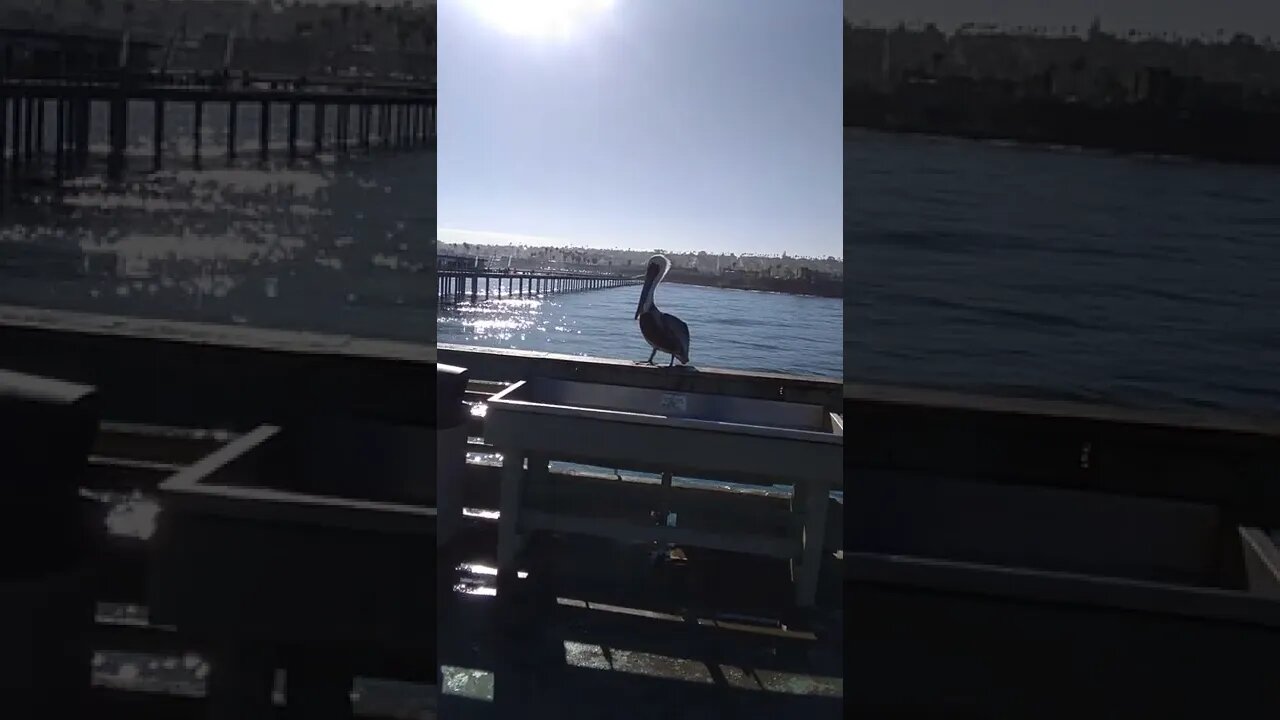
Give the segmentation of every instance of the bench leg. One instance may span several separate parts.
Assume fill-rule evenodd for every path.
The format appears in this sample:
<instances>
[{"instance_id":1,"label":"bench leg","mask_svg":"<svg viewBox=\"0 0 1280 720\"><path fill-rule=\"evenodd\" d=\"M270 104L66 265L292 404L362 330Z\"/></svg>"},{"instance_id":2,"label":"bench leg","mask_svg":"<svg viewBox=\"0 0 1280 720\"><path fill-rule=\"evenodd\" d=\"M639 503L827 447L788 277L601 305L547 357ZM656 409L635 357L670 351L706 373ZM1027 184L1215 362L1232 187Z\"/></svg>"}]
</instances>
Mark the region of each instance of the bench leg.
<instances>
[{"instance_id":1,"label":"bench leg","mask_svg":"<svg viewBox=\"0 0 1280 720\"><path fill-rule=\"evenodd\" d=\"M795 581L796 603L799 607L806 608L814 604L824 548L829 494L825 486L802 486L805 488L798 502L804 517L801 560L798 572L793 573Z\"/></svg>"},{"instance_id":2,"label":"bench leg","mask_svg":"<svg viewBox=\"0 0 1280 720\"><path fill-rule=\"evenodd\" d=\"M286 718L302 720L351 720L354 716L350 695L353 685L353 673L340 662L327 661L324 657L308 658L300 656L292 659L286 670L287 705Z\"/></svg>"},{"instance_id":3,"label":"bench leg","mask_svg":"<svg viewBox=\"0 0 1280 720\"><path fill-rule=\"evenodd\" d=\"M266 720L274 717L273 695L275 682L275 663L269 654L258 648L227 644L211 651L206 696L207 717L211 720Z\"/></svg>"},{"instance_id":4,"label":"bench leg","mask_svg":"<svg viewBox=\"0 0 1280 720\"><path fill-rule=\"evenodd\" d=\"M547 457L536 454L530 454L527 459L526 487L530 485L540 483L545 484L549 478L549 461Z\"/></svg>"},{"instance_id":5,"label":"bench leg","mask_svg":"<svg viewBox=\"0 0 1280 720\"><path fill-rule=\"evenodd\" d=\"M658 523L659 526L666 527L671 513L673 492L673 474L670 472L663 472L661 480L661 490Z\"/></svg>"},{"instance_id":6,"label":"bench leg","mask_svg":"<svg viewBox=\"0 0 1280 720\"><path fill-rule=\"evenodd\" d=\"M497 562L500 579L504 573L515 572L515 560L519 550L520 538L518 525L524 478L524 457L522 453L512 451L504 453L500 492L500 507L498 552Z\"/></svg>"},{"instance_id":7,"label":"bench leg","mask_svg":"<svg viewBox=\"0 0 1280 720\"><path fill-rule=\"evenodd\" d=\"M803 540L805 528L805 511L806 485L800 484L794 484L789 505L789 509L794 523L793 527L798 528L801 538L800 548L790 562L791 579L794 587L800 586L801 568L803 563L804 547Z\"/></svg>"}]
</instances>

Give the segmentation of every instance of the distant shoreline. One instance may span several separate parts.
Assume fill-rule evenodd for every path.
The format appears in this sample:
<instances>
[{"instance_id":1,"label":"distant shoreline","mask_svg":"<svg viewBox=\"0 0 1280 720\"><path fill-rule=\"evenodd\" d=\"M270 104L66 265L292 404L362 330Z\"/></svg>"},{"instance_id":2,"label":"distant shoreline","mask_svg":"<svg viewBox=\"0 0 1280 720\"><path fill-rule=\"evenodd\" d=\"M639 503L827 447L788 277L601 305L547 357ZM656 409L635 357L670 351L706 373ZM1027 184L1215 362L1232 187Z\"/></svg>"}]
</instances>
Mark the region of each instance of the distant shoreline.
<instances>
[{"instance_id":1,"label":"distant shoreline","mask_svg":"<svg viewBox=\"0 0 1280 720\"><path fill-rule=\"evenodd\" d=\"M693 267L679 264L679 254L671 254L674 265L665 278L666 282L717 288L750 290L816 297L843 298L843 280L831 273L802 266L798 269L792 267L788 277L779 277L768 273L777 268L755 266L748 260L746 268L737 267L733 270L722 272L700 271ZM542 260L524 258L510 259L509 268L513 270L541 272L582 272L639 277L651 251L614 251L579 249L558 251L573 257L569 260L557 260L551 265ZM437 260L444 257L465 263L469 270L472 255L452 255L438 252ZM608 263L584 262L585 257L594 254L614 254ZM635 258L624 258L628 264L620 263L618 255L629 255ZM488 272L503 272L503 267L488 268ZM782 261L795 263L798 259L784 257ZM457 249L456 245L445 245L446 249ZM513 248L496 248L510 252ZM463 248L465 253L472 248Z\"/></svg>"},{"instance_id":2,"label":"distant shoreline","mask_svg":"<svg viewBox=\"0 0 1280 720\"><path fill-rule=\"evenodd\" d=\"M843 280L812 281L766 277L754 278L733 278L722 276L697 275L689 273L679 273L672 271L665 280L671 283L728 289L751 290L805 296L833 298L843 298Z\"/></svg>"},{"instance_id":3,"label":"distant shoreline","mask_svg":"<svg viewBox=\"0 0 1280 720\"><path fill-rule=\"evenodd\" d=\"M997 102L971 97L940 97L923 101L918 95L909 100L895 94L863 88L845 88L844 127L890 133L938 136L987 141L1006 141L1040 147L1067 146L1131 156L1174 156L1198 160L1260 166L1280 166L1280 140L1273 131L1280 118L1276 114L1217 108L1178 111L1152 104L1130 104L1102 108L1053 100Z\"/></svg>"}]
</instances>

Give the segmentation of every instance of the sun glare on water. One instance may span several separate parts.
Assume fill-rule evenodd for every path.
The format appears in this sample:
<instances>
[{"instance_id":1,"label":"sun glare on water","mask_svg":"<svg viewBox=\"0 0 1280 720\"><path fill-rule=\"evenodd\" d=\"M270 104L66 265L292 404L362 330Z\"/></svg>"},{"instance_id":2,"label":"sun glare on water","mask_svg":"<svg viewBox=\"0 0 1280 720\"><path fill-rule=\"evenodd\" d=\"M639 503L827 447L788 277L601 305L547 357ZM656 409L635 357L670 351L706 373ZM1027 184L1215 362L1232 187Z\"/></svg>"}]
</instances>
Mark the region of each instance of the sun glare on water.
<instances>
[{"instance_id":1,"label":"sun glare on water","mask_svg":"<svg viewBox=\"0 0 1280 720\"><path fill-rule=\"evenodd\" d=\"M573 36L587 23L612 9L616 0L464 0L484 20L504 33L528 38L567 39Z\"/></svg>"}]
</instances>

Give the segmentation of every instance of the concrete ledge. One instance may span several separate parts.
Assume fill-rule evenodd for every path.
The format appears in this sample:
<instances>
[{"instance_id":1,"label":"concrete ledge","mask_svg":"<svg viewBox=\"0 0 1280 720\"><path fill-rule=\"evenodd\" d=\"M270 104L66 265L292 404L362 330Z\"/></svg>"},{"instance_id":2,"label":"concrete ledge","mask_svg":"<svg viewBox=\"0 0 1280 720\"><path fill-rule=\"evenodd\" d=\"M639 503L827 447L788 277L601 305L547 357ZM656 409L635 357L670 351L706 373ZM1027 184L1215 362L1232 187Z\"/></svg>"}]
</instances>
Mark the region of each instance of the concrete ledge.
<instances>
[{"instance_id":1,"label":"concrete ledge","mask_svg":"<svg viewBox=\"0 0 1280 720\"><path fill-rule=\"evenodd\" d=\"M541 352L485 348L451 344L438 344L438 355L440 362L468 368L473 379L512 382L538 377L589 382L619 383L633 386L692 393L705 392L731 394L741 397L799 402L820 405L832 413L842 411L841 383L838 379L710 368L684 367L667 368L650 366L631 361Z\"/></svg>"},{"instance_id":2,"label":"concrete ledge","mask_svg":"<svg viewBox=\"0 0 1280 720\"><path fill-rule=\"evenodd\" d=\"M959 412L978 412L1011 416L1047 418L1175 429L1262 436L1280 443L1280 418L1266 418L1219 412L1164 411L1159 412L1072 401L991 396L930 389L845 382L843 386L843 400L859 407L917 407Z\"/></svg>"},{"instance_id":3,"label":"concrete ledge","mask_svg":"<svg viewBox=\"0 0 1280 720\"><path fill-rule=\"evenodd\" d=\"M917 557L845 552L846 579L855 587L860 584L892 587L930 594L964 594L1025 603L1075 607L1082 613L1091 608L1166 615L1195 620L1249 624L1280 633L1280 604L1271 599L1237 591L1187 586L1060 572L1051 572Z\"/></svg>"},{"instance_id":4,"label":"concrete ledge","mask_svg":"<svg viewBox=\"0 0 1280 720\"><path fill-rule=\"evenodd\" d=\"M0 366L17 371L46 374L99 387L105 417L117 421L247 430L264 423L282 424L301 418L330 414L354 414L406 424L434 426L432 366L436 354L431 346L294 332L151 320L2 306L0 310Z\"/></svg>"}]
</instances>

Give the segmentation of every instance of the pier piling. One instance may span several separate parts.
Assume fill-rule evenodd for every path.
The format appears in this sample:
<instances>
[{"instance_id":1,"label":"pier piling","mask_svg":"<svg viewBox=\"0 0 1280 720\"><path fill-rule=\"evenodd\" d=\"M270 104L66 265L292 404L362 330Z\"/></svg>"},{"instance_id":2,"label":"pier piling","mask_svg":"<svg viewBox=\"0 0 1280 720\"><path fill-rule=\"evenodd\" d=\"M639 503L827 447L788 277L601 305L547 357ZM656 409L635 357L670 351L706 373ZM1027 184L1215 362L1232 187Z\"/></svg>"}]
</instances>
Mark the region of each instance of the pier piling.
<instances>
[{"instance_id":1,"label":"pier piling","mask_svg":"<svg viewBox=\"0 0 1280 720\"><path fill-rule=\"evenodd\" d=\"M362 103L360 107L360 126L361 144L364 150L369 150L370 146L370 131L371 107L367 104Z\"/></svg>"},{"instance_id":2,"label":"pier piling","mask_svg":"<svg viewBox=\"0 0 1280 720\"><path fill-rule=\"evenodd\" d=\"M110 144L110 152L108 162L108 176L115 181L122 176L124 168L124 153L127 136L127 100L121 91L110 100L110 120L109 124ZM74 153L79 164L81 128L84 119L78 102L70 114L72 129Z\"/></svg>"},{"instance_id":3,"label":"pier piling","mask_svg":"<svg viewBox=\"0 0 1280 720\"><path fill-rule=\"evenodd\" d=\"M228 103L228 109L227 122L228 126L227 135L227 154L229 159L234 159L236 156L238 129L238 105L237 101L233 100Z\"/></svg>"},{"instance_id":4,"label":"pier piling","mask_svg":"<svg viewBox=\"0 0 1280 720\"><path fill-rule=\"evenodd\" d=\"M314 128L313 147L313 155L317 155L322 152L324 139L325 121L325 117L327 110L327 106L323 103L317 103L314 108L313 119Z\"/></svg>"},{"instance_id":5,"label":"pier piling","mask_svg":"<svg viewBox=\"0 0 1280 720\"><path fill-rule=\"evenodd\" d=\"M268 160L270 129L270 101L263 101L260 106L259 123L259 154L262 161Z\"/></svg>"},{"instance_id":6,"label":"pier piling","mask_svg":"<svg viewBox=\"0 0 1280 720\"><path fill-rule=\"evenodd\" d=\"M204 103L198 99L194 104L193 137L194 149L193 154L196 161L200 159L201 155Z\"/></svg>"},{"instance_id":7,"label":"pier piling","mask_svg":"<svg viewBox=\"0 0 1280 720\"><path fill-rule=\"evenodd\" d=\"M299 104L296 100L289 104L288 127L288 153L290 160L296 158L297 154L297 142L299 119Z\"/></svg>"},{"instance_id":8,"label":"pier piling","mask_svg":"<svg viewBox=\"0 0 1280 720\"><path fill-rule=\"evenodd\" d=\"M73 137L73 141L75 145L75 167L80 170L87 166L90 154L90 145L92 113L92 100L86 96L80 96L75 99L73 107L78 119ZM119 99L121 104L122 122L120 140L121 151L120 156L122 170L124 167L124 154L123 149L127 141L128 118L127 114L128 102L128 96L125 92Z\"/></svg>"},{"instance_id":9,"label":"pier piling","mask_svg":"<svg viewBox=\"0 0 1280 720\"><path fill-rule=\"evenodd\" d=\"M37 157L43 157L45 153L45 145L46 139L45 126L45 107L47 100L42 96L38 98L36 106L36 125L38 129L38 135L36 149Z\"/></svg>"},{"instance_id":10,"label":"pier piling","mask_svg":"<svg viewBox=\"0 0 1280 720\"><path fill-rule=\"evenodd\" d=\"M54 142L55 162L54 166L57 185L61 186L64 170L65 110L66 101L60 98L55 100L55 127ZM0 125L3 125L3 113L0 111ZM2 129L0 129L0 139L2 135Z\"/></svg>"},{"instance_id":11,"label":"pier piling","mask_svg":"<svg viewBox=\"0 0 1280 720\"><path fill-rule=\"evenodd\" d=\"M341 152L344 148L344 122L343 105L339 104L335 104L334 111L333 148L335 152Z\"/></svg>"},{"instance_id":12,"label":"pier piling","mask_svg":"<svg viewBox=\"0 0 1280 720\"><path fill-rule=\"evenodd\" d=\"M13 127L10 159L11 163L12 173L15 178L15 183L20 171L21 155L21 143L23 142L22 125L23 100L20 96L12 104L12 127Z\"/></svg>"},{"instance_id":13,"label":"pier piling","mask_svg":"<svg viewBox=\"0 0 1280 720\"><path fill-rule=\"evenodd\" d=\"M498 298L521 298L544 297L552 294L616 288L639 284L643 279L633 277L607 274L583 274L540 272L504 272L465 270L444 270L438 272L438 300L445 304L457 304L466 300L469 294L472 303L481 300L480 286L483 277L483 299Z\"/></svg>"},{"instance_id":14,"label":"pier piling","mask_svg":"<svg viewBox=\"0 0 1280 720\"><path fill-rule=\"evenodd\" d=\"M162 166L163 151L165 127L165 101L162 99L156 99L153 104L153 164L155 169L159 170Z\"/></svg>"},{"instance_id":15,"label":"pier piling","mask_svg":"<svg viewBox=\"0 0 1280 720\"><path fill-rule=\"evenodd\" d=\"M7 146L7 142L8 130L7 126L8 108L10 102L8 96L0 96L0 198L2 198L7 187L5 183L5 169L4 156Z\"/></svg>"},{"instance_id":16,"label":"pier piling","mask_svg":"<svg viewBox=\"0 0 1280 720\"><path fill-rule=\"evenodd\" d=\"M34 151L34 111L37 98L29 97L24 100L24 122L25 126L24 133L24 161L28 163L33 159Z\"/></svg>"}]
</instances>

